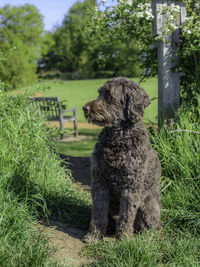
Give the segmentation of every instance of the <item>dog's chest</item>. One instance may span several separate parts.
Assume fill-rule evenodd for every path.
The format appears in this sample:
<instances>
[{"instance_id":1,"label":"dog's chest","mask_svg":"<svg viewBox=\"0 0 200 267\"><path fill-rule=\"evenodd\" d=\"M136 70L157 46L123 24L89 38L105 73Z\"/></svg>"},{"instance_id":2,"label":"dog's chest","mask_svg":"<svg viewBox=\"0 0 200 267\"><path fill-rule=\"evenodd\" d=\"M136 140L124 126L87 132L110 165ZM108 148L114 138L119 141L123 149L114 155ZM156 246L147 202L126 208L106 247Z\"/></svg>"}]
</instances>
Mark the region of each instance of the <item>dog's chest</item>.
<instances>
[{"instance_id":1,"label":"dog's chest","mask_svg":"<svg viewBox=\"0 0 200 267\"><path fill-rule=\"evenodd\" d=\"M134 171L134 165L137 165L137 158L133 157L134 151L133 145L129 146L128 142L123 141L116 144L114 139L107 142L98 142L95 147L92 160L96 169L96 173L99 179L105 184L112 186L119 185L128 184L129 179Z\"/></svg>"}]
</instances>

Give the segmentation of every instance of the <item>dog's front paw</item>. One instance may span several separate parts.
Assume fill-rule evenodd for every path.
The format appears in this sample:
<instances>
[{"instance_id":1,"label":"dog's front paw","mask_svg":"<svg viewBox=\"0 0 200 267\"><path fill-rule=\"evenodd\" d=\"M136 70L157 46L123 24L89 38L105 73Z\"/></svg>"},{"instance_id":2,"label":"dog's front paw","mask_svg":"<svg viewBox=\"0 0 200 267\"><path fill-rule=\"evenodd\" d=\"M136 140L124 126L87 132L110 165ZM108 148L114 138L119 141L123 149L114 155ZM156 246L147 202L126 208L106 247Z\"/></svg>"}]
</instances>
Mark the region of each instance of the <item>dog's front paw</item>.
<instances>
[{"instance_id":1,"label":"dog's front paw","mask_svg":"<svg viewBox=\"0 0 200 267\"><path fill-rule=\"evenodd\" d=\"M135 234L131 231L127 232L129 231L124 232L126 231L116 231L115 236L117 239L123 239L129 237L131 237L131 239L134 235Z\"/></svg>"},{"instance_id":2,"label":"dog's front paw","mask_svg":"<svg viewBox=\"0 0 200 267\"><path fill-rule=\"evenodd\" d=\"M82 240L84 243L92 243L90 242L96 243L102 238L101 235L96 234L98 233L90 233L90 232L84 236Z\"/></svg>"}]
</instances>

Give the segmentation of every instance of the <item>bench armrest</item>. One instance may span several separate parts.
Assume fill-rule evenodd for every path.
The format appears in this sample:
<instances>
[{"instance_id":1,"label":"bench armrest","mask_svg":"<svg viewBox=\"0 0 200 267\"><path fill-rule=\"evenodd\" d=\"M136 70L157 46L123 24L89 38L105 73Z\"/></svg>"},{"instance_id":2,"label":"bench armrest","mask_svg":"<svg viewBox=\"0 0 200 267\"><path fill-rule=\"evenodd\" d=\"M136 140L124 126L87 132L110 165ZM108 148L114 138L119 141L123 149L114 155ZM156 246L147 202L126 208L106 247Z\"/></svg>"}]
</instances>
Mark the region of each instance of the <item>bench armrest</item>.
<instances>
[{"instance_id":1,"label":"bench armrest","mask_svg":"<svg viewBox=\"0 0 200 267\"><path fill-rule=\"evenodd\" d=\"M77 110L77 108L70 108L72 109L62 110L62 113L72 112L76 112Z\"/></svg>"}]
</instances>

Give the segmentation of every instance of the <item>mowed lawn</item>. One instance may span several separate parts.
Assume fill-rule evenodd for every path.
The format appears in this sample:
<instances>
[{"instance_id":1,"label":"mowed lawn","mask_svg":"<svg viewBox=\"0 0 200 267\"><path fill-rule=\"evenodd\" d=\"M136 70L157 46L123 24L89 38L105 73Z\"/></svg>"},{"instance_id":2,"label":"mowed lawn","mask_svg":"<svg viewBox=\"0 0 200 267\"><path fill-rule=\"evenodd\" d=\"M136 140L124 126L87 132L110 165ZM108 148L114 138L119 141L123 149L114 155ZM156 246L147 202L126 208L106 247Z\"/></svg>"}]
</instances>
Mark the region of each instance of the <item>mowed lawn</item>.
<instances>
[{"instance_id":1,"label":"mowed lawn","mask_svg":"<svg viewBox=\"0 0 200 267\"><path fill-rule=\"evenodd\" d=\"M108 79L93 79L89 80L75 80L71 81L53 80L43 80L40 84L47 86L50 89L40 92L43 96L52 96L50 97L57 96L62 100L66 100L67 109L68 108L78 107L78 121L86 121L83 113L82 108L84 104L93 99L98 95L97 91L99 87L103 85ZM157 97L157 78L150 78L145 82L140 84L147 92L151 99L152 98ZM156 123L157 109L157 99L151 102L150 106L146 109L145 118L145 123L149 123L153 122ZM138 83L140 78L134 78L133 80Z\"/></svg>"}]
</instances>

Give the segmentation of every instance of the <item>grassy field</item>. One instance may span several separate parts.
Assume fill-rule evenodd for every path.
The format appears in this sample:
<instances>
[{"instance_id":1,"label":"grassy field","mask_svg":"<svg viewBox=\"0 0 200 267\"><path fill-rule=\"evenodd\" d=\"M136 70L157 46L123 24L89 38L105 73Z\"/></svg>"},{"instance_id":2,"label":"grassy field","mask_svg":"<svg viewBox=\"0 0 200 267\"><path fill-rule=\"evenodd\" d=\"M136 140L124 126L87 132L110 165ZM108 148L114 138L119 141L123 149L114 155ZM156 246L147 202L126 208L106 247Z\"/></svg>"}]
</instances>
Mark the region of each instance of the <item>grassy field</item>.
<instances>
[{"instance_id":1,"label":"grassy field","mask_svg":"<svg viewBox=\"0 0 200 267\"><path fill-rule=\"evenodd\" d=\"M83 114L82 109L85 103L94 98L98 96L97 89L105 83L109 79L93 79L89 80L76 80L72 81L52 80L43 80L39 83L47 88L45 91L40 91L39 93L45 96L52 96L50 97L58 96L62 100L66 100L66 104L68 108L77 107L78 109L78 121L86 121ZM141 84L141 85L147 92L151 99L152 98L157 97L157 78L152 78ZM147 107L145 115L145 122L148 123L152 121L155 123L157 114L157 99L153 100L149 107ZM132 79L136 82L140 82L138 78ZM12 92L14 93L19 91L19 90Z\"/></svg>"},{"instance_id":2,"label":"grassy field","mask_svg":"<svg viewBox=\"0 0 200 267\"><path fill-rule=\"evenodd\" d=\"M98 134L98 130L81 130L80 134L93 136L92 140L82 142L61 144L56 149L56 144L51 142L48 137L49 133L44 125L43 121L30 111L25 109L27 105L26 98L22 96L13 101L7 96L1 97L0 106L0 206L0 266L13 266L35 267L60 266L62 265L51 264L52 250L48 243L48 236L39 233L34 226L40 222L45 222L52 216L75 228L82 230L88 229L91 209L91 197L87 191L83 190L72 181L69 169L61 166L61 161L55 151L78 158L90 156ZM200 155L199 150L200 136L194 132L199 132L199 117L195 116L195 110L187 107L181 110L175 122L169 127L160 131L150 130L150 139L160 158L162 166L161 191L162 203L162 218L163 226L160 232L148 231L123 240L110 242L105 240L86 246L85 253L95 260L90 264L84 266L126 267L157 266L200 266L200 211L199 207L200 199ZM187 132L179 131L187 128Z\"/></svg>"}]
</instances>

